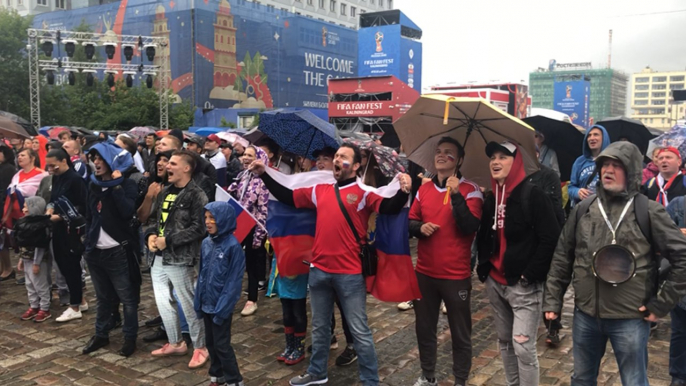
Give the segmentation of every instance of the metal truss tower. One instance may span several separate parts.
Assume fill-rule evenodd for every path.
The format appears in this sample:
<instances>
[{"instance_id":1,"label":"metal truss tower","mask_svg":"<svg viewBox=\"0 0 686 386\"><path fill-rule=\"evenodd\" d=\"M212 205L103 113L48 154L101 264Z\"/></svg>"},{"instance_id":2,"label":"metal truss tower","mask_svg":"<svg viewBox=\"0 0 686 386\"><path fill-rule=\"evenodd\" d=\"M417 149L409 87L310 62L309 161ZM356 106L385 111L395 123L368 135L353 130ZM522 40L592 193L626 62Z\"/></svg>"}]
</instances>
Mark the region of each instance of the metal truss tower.
<instances>
[{"instance_id":1,"label":"metal truss tower","mask_svg":"<svg viewBox=\"0 0 686 386\"><path fill-rule=\"evenodd\" d=\"M169 128L169 116L168 112L169 100L169 87L168 80L171 76L167 61L162 61L162 65L143 65L144 48L151 47L167 48L168 40L162 37L127 35L107 35L98 33L69 31L60 31L37 29L28 29L28 43L27 48L29 63L29 82L31 109L31 123L37 131L40 127L40 69L55 71L61 69L74 72L92 72L102 71L110 73L140 74L145 75L157 76L159 101L160 129L165 130ZM61 58L55 58L51 60L39 60L39 45L46 41L56 41L59 46L60 42L94 46L101 45L139 47L141 58L141 64L109 64L105 62L62 62Z\"/></svg>"}]
</instances>

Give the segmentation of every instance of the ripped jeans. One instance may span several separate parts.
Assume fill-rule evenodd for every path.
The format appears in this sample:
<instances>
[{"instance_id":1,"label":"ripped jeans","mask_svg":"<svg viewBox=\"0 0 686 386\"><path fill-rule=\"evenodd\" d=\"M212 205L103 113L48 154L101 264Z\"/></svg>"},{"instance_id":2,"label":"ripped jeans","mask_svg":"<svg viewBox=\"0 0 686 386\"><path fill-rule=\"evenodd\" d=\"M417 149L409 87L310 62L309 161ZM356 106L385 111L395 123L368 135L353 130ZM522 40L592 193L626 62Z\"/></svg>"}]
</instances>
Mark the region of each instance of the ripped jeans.
<instances>
[{"instance_id":1,"label":"ripped jeans","mask_svg":"<svg viewBox=\"0 0 686 386\"><path fill-rule=\"evenodd\" d=\"M536 349L537 332L540 320L542 305L542 283L532 283L525 287L519 284L508 286L500 284L489 276L486 282L487 294L494 313L494 319L498 341L505 372L507 386L537 386L539 382L539 364Z\"/></svg>"}]
</instances>

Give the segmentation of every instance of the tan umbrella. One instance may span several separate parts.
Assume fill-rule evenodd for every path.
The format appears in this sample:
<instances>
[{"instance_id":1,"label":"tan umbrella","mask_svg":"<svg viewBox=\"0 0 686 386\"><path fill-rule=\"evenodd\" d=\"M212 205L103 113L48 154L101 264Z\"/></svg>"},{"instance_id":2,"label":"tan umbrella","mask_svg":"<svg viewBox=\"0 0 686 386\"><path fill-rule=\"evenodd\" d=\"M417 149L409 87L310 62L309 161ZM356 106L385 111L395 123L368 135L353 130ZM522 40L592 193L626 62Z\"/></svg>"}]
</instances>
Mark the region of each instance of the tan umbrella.
<instances>
[{"instance_id":1,"label":"tan umbrella","mask_svg":"<svg viewBox=\"0 0 686 386\"><path fill-rule=\"evenodd\" d=\"M4 116L0 116L0 135L2 135L6 138L29 138L31 137L25 129L18 123Z\"/></svg>"},{"instance_id":2,"label":"tan umbrella","mask_svg":"<svg viewBox=\"0 0 686 386\"><path fill-rule=\"evenodd\" d=\"M394 123L395 129L405 152L410 160L434 173L434 154L438 141L443 137L447 136L455 139L464 146L466 155L460 170L465 177L484 187L490 187L489 159L485 153L486 144L491 141L500 142L507 140L517 143L524 149L523 158L527 175L539 170L539 166L535 150L534 129L520 120L500 110L484 99L478 98L458 98L441 95L426 95L419 98L409 111Z\"/></svg>"}]
</instances>

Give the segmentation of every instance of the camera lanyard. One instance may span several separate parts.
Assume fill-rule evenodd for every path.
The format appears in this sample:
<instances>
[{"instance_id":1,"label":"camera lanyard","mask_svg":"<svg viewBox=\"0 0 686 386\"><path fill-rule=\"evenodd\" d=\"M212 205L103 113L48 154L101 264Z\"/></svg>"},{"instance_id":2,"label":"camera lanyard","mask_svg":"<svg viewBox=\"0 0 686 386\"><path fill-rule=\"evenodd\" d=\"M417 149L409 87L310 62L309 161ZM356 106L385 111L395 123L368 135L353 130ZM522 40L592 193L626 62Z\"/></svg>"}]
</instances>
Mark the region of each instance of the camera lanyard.
<instances>
[{"instance_id":1,"label":"camera lanyard","mask_svg":"<svg viewBox=\"0 0 686 386\"><path fill-rule=\"evenodd\" d=\"M601 200L599 198L598 203L599 209L607 225L611 232L613 237L612 244L616 244L616 232L624 218L626 214L634 199L633 196L627 203L624 208L621 214L617 225L613 228L611 223L603 207Z\"/></svg>"}]
</instances>

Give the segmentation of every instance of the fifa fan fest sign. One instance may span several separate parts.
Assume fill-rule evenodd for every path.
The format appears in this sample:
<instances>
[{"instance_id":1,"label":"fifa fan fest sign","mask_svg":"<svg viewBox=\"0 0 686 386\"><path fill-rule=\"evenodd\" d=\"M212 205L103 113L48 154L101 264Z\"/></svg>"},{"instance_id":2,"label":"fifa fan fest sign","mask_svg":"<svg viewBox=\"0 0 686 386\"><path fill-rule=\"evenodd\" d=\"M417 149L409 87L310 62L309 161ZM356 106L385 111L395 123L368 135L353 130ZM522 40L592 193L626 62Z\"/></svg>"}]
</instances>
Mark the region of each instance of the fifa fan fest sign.
<instances>
[{"instance_id":1,"label":"fifa fan fest sign","mask_svg":"<svg viewBox=\"0 0 686 386\"><path fill-rule=\"evenodd\" d=\"M421 91L421 72L422 44L418 41L401 36L401 25L396 24L382 26L363 28L358 31L358 58L359 66L358 73L361 77L394 75L416 91Z\"/></svg>"}]
</instances>

